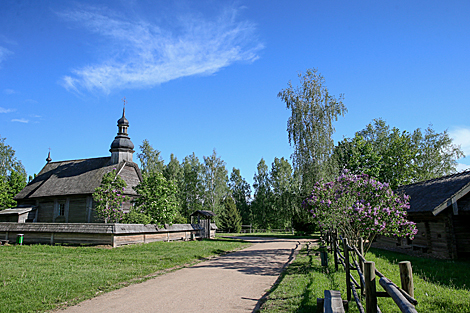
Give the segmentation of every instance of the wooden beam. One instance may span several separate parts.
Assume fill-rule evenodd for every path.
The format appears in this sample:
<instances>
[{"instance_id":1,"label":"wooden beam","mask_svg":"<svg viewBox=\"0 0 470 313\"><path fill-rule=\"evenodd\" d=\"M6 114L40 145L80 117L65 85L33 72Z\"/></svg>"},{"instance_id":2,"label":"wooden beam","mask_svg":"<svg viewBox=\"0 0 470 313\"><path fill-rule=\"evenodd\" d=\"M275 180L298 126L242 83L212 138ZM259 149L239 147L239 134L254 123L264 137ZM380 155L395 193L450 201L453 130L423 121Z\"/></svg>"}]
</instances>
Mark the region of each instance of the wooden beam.
<instances>
[{"instance_id":1,"label":"wooden beam","mask_svg":"<svg viewBox=\"0 0 470 313\"><path fill-rule=\"evenodd\" d=\"M340 292L335 290L325 290L324 293L324 311L322 312L329 313L344 313L343 301L342 301Z\"/></svg>"},{"instance_id":2,"label":"wooden beam","mask_svg":"<svg viewBox=\"0 0 470 313\"><path fill-rule=\"evenodd\" d=\"M379 283L387 292L392 298L397 305L403 313L417 313L417 310L415 308L403 295L394 285L390 280L384 277L382 277L379 281Z\"/></svg>"}]
</instances>

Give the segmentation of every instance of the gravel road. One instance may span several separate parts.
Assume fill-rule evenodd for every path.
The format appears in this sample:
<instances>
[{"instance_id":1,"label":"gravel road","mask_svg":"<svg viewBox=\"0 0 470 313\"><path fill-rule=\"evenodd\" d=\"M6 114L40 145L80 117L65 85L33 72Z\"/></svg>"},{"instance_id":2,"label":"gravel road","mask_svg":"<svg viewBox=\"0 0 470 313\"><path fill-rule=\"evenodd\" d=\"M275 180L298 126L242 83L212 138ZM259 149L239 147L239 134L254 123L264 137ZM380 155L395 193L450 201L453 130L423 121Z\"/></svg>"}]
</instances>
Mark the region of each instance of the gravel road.
<instances>
[{"instance_id":1,"label":"gravel road","mask_svg":"<svg viewBox=\"0 0 470 313\"><path fill-rule=\"evenodd\" d=\"M283 268L294 256L294 252L300 240L254 237L242 237L254 244L250 247L205 261L191 267L185 268L156 277L145 282L133 285L107 293L64 310L67 312L166 312L253 312L259 301L267 291L275 282Z\"/></svg>"}]
</instances>

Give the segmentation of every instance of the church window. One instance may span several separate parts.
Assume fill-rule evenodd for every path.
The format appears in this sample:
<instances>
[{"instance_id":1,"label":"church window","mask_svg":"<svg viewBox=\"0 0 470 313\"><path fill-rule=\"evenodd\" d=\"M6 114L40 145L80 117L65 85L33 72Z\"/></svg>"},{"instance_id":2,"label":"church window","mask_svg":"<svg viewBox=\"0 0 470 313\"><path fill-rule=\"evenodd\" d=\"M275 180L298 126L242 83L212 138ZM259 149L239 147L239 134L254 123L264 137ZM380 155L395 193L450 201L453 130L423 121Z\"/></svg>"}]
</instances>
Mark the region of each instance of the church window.
<instances>
[{"instance_id":1,"label":"church window","mask_svg":"<svg viewBox=\"0 0 470 313\"><path fill-rule=\"evenodd\" d=\"M59 206L59 216L64 216L65 214L65 205L64 203L60 203Z\"/></svg>"}]
</instances>

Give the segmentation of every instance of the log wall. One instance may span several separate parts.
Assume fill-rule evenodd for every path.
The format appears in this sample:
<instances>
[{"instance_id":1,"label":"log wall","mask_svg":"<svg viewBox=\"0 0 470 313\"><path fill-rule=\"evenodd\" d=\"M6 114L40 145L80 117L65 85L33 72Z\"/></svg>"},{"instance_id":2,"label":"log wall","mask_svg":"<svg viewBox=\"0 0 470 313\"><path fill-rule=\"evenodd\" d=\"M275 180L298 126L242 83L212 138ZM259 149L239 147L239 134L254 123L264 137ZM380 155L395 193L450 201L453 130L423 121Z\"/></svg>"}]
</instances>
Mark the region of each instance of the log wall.
<instances>
[{"instance_id":1,"label":"log wall","mask_svg":"<svg viewBox=\"0 0 470 313\"><path fill-rule=\"evenodd\" d=\"M10 240L11 243L15 242L18 234L24 234L24 244L54 244L58 243L63 244L90 245L110 245L114 247L118 247L123 245L161 241L188 240L200 237L200 229L198 225L184 224L176 224L163 228L159 228L154 225L128 224L107 224L87 223L85 224L73 223L0 223L0 239Z\"/></svg>"}]
</instances>

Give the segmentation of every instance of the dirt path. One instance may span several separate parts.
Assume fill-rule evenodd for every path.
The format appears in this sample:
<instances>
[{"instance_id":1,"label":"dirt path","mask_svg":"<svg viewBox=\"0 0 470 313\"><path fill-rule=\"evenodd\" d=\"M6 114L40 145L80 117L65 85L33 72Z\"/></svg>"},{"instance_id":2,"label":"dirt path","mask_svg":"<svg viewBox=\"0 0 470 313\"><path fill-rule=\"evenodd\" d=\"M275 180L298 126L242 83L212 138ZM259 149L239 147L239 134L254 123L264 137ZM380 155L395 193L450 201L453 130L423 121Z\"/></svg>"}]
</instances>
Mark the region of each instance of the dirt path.
<instances>
[{"instance_id":1,"label":"dirt path","mask_svg":"<svg viewBox=\"0 0 470 313\"><path fill-rule=\"evenodd\" d=\"M200 312L252 312L260 299L276 281L282 269L294 257L294 250L300 240L265 238L249 238L242 238L254 243L251 247L206 261L199 264L160 276L142 283L133 285L108 293L66 309L67 312Z\"/></svg>"}]
</instances>

